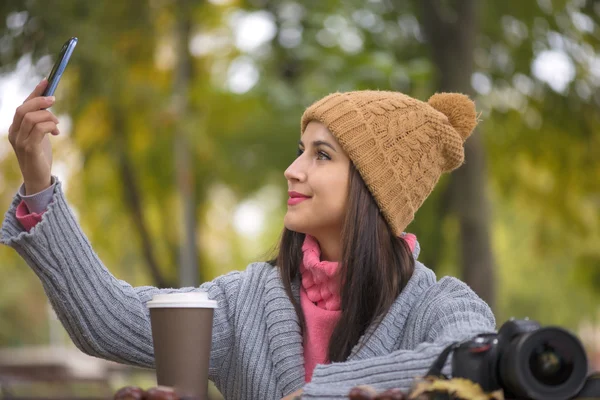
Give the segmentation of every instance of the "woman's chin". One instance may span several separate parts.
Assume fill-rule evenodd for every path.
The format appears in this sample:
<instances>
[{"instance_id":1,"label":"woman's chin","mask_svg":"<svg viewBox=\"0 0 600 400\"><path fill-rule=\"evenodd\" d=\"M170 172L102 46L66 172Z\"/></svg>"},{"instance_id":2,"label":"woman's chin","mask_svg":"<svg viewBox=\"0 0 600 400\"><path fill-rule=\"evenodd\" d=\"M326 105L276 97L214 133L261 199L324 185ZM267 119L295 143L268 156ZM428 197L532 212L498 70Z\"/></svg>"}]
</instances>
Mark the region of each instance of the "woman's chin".
<instances>
[{"instance_id":1,"label":"woman's chin","mask_svg":"<svg viewBox=\"0 0 600 400\"><path fill-rule=\"evenodd\" d=\"M284 227L289 230L292 231L300 233L306 233L304 224L295 216L291 216L289 212L285 215L284 220Z\"/></svg>"}]
</instances>

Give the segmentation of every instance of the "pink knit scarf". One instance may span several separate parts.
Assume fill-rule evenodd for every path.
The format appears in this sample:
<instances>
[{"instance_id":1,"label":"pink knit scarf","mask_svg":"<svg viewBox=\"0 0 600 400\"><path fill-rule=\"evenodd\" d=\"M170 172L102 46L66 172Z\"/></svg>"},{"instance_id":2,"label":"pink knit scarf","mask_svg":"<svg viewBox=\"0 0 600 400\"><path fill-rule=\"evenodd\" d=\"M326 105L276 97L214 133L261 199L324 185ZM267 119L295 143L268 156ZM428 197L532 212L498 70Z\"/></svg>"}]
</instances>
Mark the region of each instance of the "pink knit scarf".
<instances>
[{"instance_id":1,"label":"pink knit scarf","mask_svg":"<svg viewBox=\"0 0 600 400\"><path fill-rule=\"evenodd\" d=\"M302 285L306 292L309 299L320 308L332 311L340 310L340 302L339 287L338 262L320 261L321 250L318 243L312 236L306 235L302 248L303 254L303 261L300 266L300 270L302 278Z\"/></svg>"},{"instance_id":2,"label":"pink knit scarf","mask_svg":"<svg viewBox=\"0 0 600 400\"><path fill-rule=\"evenodd\" d=\"M306 292L309 299L319 307L326 310L335 311L340 310L340 281L338 271L339 262L320 261L321 250L317 241L311 235L306 235L302 248L303 254L303 261L300 267L302 279L302 285ZM404 234L402 237L408 244L413 252L416 244L416 236L412 234Z\"/></svg>"}]
</instances>

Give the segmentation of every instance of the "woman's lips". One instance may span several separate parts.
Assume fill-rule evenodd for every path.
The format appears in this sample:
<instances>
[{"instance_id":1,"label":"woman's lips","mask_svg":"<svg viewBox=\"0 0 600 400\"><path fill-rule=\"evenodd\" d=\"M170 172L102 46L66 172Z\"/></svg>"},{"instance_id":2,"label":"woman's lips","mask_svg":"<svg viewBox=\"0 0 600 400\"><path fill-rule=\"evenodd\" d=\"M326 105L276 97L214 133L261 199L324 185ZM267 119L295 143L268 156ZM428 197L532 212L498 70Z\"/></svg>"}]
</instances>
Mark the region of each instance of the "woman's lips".
<instances>
[{"instance_id":1,"label":"woman's lips","mask_svg":"<svg viewBox=\"0 0 600 400\"><path fill-rule=\"evenodd\" d=\"M295 205L305 200L309 199L309 197L290 197L287 202L288 205Z\"/></svg>"},{"instance_id":2,"label":"woman's lips","mask_svg":"<svg viewBox=\"0 0 600 400\"><path fill-rule=\"evenodd\" d=\"M295 205L311 197L304 195L304 194L293 191L289 191L288 194L289 194L289 198L287 204L290 205Z\"/></svg>"}]
</instances>

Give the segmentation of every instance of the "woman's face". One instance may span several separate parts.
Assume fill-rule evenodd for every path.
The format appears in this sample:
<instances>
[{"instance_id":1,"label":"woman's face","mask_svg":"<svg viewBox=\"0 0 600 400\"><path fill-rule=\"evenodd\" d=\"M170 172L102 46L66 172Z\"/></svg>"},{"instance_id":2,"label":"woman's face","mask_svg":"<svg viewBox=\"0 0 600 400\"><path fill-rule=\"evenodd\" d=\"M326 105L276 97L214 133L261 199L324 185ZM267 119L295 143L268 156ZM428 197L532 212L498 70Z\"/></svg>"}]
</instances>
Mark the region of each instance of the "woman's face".
<instances>
[{"instance_id":1,"label":"woman's face","mask_svg":"<svg viewBox=\"0 0 600 400\"><path fill-rule=\"evenodd\" d=\"M287 229L317 237L326 234L339 234L345 214L347 197L348 193L350 160L326 126L316 121L310 121L299 143L298 156L284 173L288 183L288 209L284 219L284 225Z\"/></svg>"}]
</instances>

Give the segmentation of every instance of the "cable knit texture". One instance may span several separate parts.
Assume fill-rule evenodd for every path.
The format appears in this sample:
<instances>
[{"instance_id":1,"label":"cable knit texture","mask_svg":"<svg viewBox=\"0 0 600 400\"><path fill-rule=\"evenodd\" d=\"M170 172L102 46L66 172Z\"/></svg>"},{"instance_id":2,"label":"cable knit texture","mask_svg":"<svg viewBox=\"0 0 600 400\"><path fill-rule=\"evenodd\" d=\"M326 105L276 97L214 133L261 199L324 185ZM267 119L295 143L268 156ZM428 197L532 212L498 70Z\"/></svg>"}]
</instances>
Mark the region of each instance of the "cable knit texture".
<instances>
[{"instance_id":1,"label":"cable knit texture","mask_svg":"<svg viewBox=\"0 0 600 400\"><path fill-rule=\"evenodd\" d=\"M310 121L315 120L325 124L351 159L373 196L387 221L398 236L413 220L415 213L433 189L441 174L457 168L464 162L464 143L478 122L474 104L466 95L455 93L437 93L426 103L397 92L379 91L357 91L343 93L334 93L314 103L304 112L301 122L302 134Z\"/></svg>"},{"instance_id":2,"label":"cable knit texture","mask_svg":"<svg viewBox=\"0 0 600 400\"><path fill-rule=\"evenodd\" d=\"M56 183L51 203L39 222L28 233L16 218L16 209L22 200L17 194L5 215L0 234L0 241L16 250L38 276L54 309L76 346L87 354L132 365L153 368L154 360L149 314L146 304L157 293L204 291L220 305L215 311L209 376L226 399L243 399L277 400L303 387L305 399L345 399L352 386L363 384L371 385L379 390L395 387L408 389L414 378L424 373L447 344L496 329L492 311L467 285L455 278L444 278L437 281L434 273L417 261L413 275L378 326L370 326L352 351L347 361L315 366L310 383L306 383L303 352L303 340L295 310L284 289L278 269L266 263L251 264L243 271L232 272L200 286L177 289L159 289L147 286L135 287L113 276L96 254L68 205L60 182ZM292 281L293 296L300 302L300 280Z\"/></svg>"},{"instance_id":3,"label":"cable knit texture","mask_svg":"<svg viewBox=\"0 0 600 400\"><path fill-rule=\"evenodd\" d=\"M318 243L311 235L306 235L302 248L303 254L303 261L300 266L300 270L302 278L302 285L308 299L320 308L327 310L334 311L340 310L340 287L338 266L339 262L321 261L320 256L321 251Z\"/></svg>"}]
</instances>

